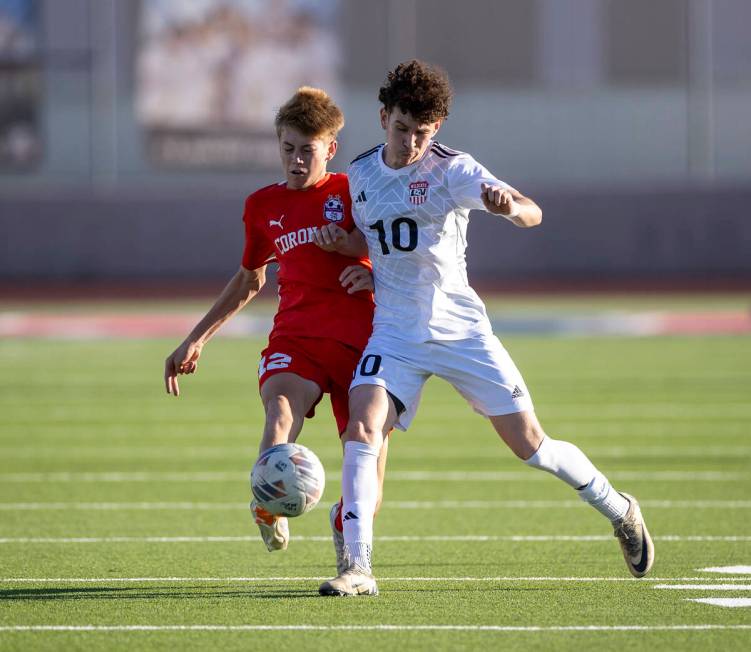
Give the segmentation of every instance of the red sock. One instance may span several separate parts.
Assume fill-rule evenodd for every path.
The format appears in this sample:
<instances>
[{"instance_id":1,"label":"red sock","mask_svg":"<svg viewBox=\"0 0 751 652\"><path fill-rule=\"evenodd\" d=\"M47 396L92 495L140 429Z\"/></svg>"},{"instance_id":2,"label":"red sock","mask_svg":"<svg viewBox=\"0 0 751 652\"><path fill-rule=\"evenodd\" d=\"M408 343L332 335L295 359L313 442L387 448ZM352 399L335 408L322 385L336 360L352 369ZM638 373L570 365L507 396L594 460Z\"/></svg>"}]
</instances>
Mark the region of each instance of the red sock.
<instances>
[{"instance_id":1,"label":"red sock","mask_svg":"<svg viewBox=\"0 0 751 652\"><path fill-rule=\"evenodd\" d=\"M334 526L339 532L343 532L342 513L343 502L343 498L340 498L338 509L336 514Z\"/></svg>"}]
</instances>

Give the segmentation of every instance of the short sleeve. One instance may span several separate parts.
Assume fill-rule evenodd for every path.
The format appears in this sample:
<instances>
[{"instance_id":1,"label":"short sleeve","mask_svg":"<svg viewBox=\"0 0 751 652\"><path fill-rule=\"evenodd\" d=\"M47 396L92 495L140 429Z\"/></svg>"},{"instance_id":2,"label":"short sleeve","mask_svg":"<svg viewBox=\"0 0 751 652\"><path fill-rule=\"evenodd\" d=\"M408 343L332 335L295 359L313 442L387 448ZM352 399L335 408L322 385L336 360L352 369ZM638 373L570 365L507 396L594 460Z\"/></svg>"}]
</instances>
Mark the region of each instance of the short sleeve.
<instances>
[{"instance_id":1,"label":"short sleeve","mask_svg":"<svg viewBox=\"0 0 751 652\"><path fill-rule=\"evenodd\" d=\"M275 257L275 250L273 245L262 231L258 219L255 219L254 204L252 196L246 198L243 220L245 228L245 244L242 259L242 264L246 269L253 270L263 266L269 262L273 261Z\"/></svg>"},{"instance_id":2,"label":"short sleeve","mask_svg":"<svg viewBox=\"0 0 751 652\"><path fill-rule=\"evenodd\" d=\"M453 159L448 171L448 184L449 192L459 208L474 210L485 210L481 197L481 185L485 183L508 188L508 184L498 179L483 166L467 154L461 154Z\"/></svg>"}]
</instances>

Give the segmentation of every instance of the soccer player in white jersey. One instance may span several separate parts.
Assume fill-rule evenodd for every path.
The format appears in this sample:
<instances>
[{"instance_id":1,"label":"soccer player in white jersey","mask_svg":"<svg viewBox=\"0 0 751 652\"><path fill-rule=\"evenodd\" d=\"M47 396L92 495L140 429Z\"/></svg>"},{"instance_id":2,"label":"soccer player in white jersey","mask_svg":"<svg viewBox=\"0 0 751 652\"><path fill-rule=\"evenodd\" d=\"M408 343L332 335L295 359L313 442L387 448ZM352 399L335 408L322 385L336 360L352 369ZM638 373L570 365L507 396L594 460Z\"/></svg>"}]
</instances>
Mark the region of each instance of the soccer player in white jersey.
<instances>
[{"instance_id":1,"label":"soccer player in white jersey","mask_svg":"<svg viewBox=\"0 0 751 652\"><path fill-rule=\"evenodd\" d=\"M371 568L373 514L378 496L377 459L385 435L393 427L405 430L415 415L424 383L433 373L451 383L479 413L487 417L503 441L526 465L547 471L571 486L582 499L611 521L631 574L640 578L650 570L654 556L653 545L635 498L617 491L576 445L547 436L536 418L528 388L508 353L493 333L483 303L468 284L465 258L466 232L470 209L484 210L521 227L533 227L541 223L542 212L535 202L498 179L469 155L441 145L433 139L448 113L452 92L445 72L415 59L396 66L379 92L381 122L387 140L356 158L348 171L355 223L362 234L340 234L342 244L350 237L365 237L373 267L376 307L372 334L355 373L350 392L350 420L343 437L345 448L342 480L346 571L319 587L322 595L375 595L378 590Z\"/></svg>"}]
</instances>

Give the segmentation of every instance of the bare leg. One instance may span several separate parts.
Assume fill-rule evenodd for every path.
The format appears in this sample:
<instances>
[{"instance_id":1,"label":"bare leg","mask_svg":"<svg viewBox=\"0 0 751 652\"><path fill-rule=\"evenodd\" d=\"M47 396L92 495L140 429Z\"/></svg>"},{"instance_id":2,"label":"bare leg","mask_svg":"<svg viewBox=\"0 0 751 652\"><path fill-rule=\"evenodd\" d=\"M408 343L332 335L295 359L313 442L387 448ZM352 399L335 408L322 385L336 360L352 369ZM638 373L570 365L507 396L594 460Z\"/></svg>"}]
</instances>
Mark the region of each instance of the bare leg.
<instances>
[{"instance_id":1,"label":"bare leg","mask_svg":"<svg viewBox=\"0 0 751 652\"><path fill-rule=\"evenodd\" d=\"M302 428L306 414L321 395L321 390L315 382L303 378L293 373L279 373L265 381L261 389L261 399L266 412L266 421L260 446L260 452L274 445L296 441Z\"/></svg>"}]
</instances>

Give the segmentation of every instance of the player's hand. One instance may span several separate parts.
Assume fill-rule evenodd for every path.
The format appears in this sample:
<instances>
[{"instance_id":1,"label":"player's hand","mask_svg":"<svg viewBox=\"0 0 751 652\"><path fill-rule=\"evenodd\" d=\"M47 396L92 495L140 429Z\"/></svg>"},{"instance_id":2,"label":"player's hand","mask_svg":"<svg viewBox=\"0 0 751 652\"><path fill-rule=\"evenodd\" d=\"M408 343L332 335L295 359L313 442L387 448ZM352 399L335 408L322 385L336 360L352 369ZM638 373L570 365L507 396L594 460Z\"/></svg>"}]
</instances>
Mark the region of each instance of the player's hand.
<instances>
[{"instance_id":1,"label":"player's hand","mask_svg":"<svg viewBox=\"0 0 751 652\"><path fill-rule=\"evenodd\" d=\"M329 252L340 251L346 243L348 238L348 232L336 224L330 223L314 231L314 235L315 243L323 250Z\"/></svg>"},{"instance_id":2,"label":"player's hand","mask_svg":"<svg viewBox=\"0 0 751 652\"><path fill-rule=\"evenodd\" d=\"M374 291L374 285L371 271L362 265L352 265L345 268L342 272L339 277L342 286L346 288L349 286L347 290L349 295L362 290Z\"/></svg>"},{"instance_id":3,"label":"player's hand","mask_svg":"<svg viewBox=\"0 0 751 652\"><path fill-rule=\"evenodd\" d=\"M520 205L515 201L513 195L509 189L500 186L483 183L481 185L481 198L486 210L491 213L508 217L514 217L518 216L521 209Z\"/></svg>"},{"instance_id":4,"label":"player's hand","mask_svg":"<svg viewBox=\"0 0 751 652\"><path fill-rule=\"evenodd\" d=\"M164 379L167 393L175 396L179 396L179 386L177 378L178 374L191 374L195 372L197 368L197 363L201 354L202 346L196 343L185 341L165 360Z\"/></svg>"}]
</instances>

